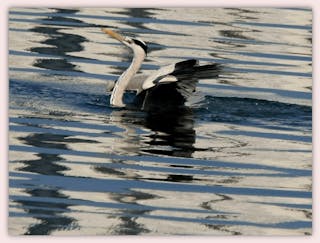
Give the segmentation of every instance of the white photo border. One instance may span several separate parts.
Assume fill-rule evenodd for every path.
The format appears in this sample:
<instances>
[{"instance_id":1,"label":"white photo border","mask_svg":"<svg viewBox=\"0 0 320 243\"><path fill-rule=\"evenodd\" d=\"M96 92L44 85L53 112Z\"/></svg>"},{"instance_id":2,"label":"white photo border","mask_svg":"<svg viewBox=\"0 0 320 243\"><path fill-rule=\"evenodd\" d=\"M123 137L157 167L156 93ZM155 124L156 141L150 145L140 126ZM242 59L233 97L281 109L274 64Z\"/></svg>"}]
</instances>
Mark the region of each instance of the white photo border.
<instances>
[{"instance_id":1,"label":"white photo border","mask_svg":"<svg viewBox=\"0 0 320 243\"><path fill-rule=\"evenodd\" d=\"M320 118L319 106L320 102L320 27L320 1L316 0L213 0L215 1L205 0L190 1L182 0L162 0L152 1L142 0L133 2L129 0L78 0L73 2L62 0L1 0L0 5L0 50L1 54L0 63L0 90L1 94L0 113L0 165L1 181L0 186L1 190L0 201L0 236L1 242L9 243L13 242L30 241L34 243L46 241L67 241L67 243L92 241L97 242L114 242L125 243L122 241L136 242L143 243L152 241L153 243L162 242L210 242L217 240L222 243L229 242L246 243L257 242L262 243L270 241L280 241L283 243L320 242L320 212L319 193L320 177L319 172L320 136L319 132ZM274 236L270 237L230 236L225 237L217 236L202 237L190 236L155 237L129 236L103 236L95 237L91 236L81 237L24 236L13 237L8 235L8 118L8 46L8 12L10 7L58 7L64 7L303 7L312 8L313 12L313 64L313 92L312 96L313 108L313 176L313 212L312 236L286 237L278 237Z\"/></svg>"}]
</instances>

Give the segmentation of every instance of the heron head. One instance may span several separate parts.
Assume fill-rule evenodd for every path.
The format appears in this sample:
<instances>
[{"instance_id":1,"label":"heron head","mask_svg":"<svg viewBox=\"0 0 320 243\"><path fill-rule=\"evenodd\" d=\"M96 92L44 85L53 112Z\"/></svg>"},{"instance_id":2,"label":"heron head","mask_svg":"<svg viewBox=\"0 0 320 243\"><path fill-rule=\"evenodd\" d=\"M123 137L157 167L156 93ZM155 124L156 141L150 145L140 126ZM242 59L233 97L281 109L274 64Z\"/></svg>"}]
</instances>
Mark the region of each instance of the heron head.
<instances>
[{"instance_id":1,"label":"heron head","mask_svg":"<svg viewBox=\"0 0 320 243\"><path fill-rule=\"evenodd\" d=\"M138 38L132 38L123 36L116 32L109 29L103 28L102 31L107 34L116 39L127 46L133 50L136 50L137 48L141 49L140 48L144 51L145 55L147 55L148 48L145 42Z\"/></svg>"}]
</instances>

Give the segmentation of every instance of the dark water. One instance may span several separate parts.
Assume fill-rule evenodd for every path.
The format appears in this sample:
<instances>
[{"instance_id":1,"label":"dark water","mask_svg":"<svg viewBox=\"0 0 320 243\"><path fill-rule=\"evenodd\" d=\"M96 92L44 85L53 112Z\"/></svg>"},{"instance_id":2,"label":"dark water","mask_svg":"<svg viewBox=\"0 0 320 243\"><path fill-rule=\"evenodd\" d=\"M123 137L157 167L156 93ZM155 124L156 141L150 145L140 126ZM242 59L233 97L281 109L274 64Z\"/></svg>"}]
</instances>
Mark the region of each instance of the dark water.
<instances>
[{"instance_id":1,"label":"dark water","mask_svg":"<svg viewBox=\"0 0 320 243\"><path fill-rule=\"evenodd\" d=\"M9 12L9 117L10 121L9 176L9 233L13 235L121 235L125 234L158 235L303 235L312 233L312 111L311 102L312 80L312 40L311 25L312 13L310 9L243 8L133 9L89 8L77 9L15 8ZM200 80L196 94L185 109L165 114L110 108L109 103L110 94L105 90L129 65L131 57L127 49L100 31L100 27L109 27L125 34L140 37L148 43L150 51L140 72L146 74L160 66L190 58L198 58L201 64L217 62L223 67L217 79L208 74Z\"/></svg>"}]
</instances>

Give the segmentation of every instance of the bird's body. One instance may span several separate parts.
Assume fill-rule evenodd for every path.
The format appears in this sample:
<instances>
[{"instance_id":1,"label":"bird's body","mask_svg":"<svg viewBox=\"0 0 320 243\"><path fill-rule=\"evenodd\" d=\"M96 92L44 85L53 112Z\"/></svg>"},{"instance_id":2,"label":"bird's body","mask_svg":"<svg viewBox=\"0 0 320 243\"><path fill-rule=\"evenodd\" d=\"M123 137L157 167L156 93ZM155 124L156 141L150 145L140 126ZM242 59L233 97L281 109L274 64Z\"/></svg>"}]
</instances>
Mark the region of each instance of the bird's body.
<instances>
[{"instance_id":1,"label":"bird's body","mask_svg":"<svg viewBox=\"0 0 320 243\"><path fill-rule=\"evenodd\" d=\"M136 91L136 96L132 105L143 110L162 109L167 109L170 107L177 107L182 106L195 90L199 77L200 79L202 73L209 72L216 77L218 74L218 64L212 64L199 66L198 61L194 59L178 62L178 63L162 67L147 76L143 75L136 75L141 66L143 61L147 54L147 46L141 39L133 39L128 37L124 37L117 33L108 29L102 29L103 31L127 46L133 51L134 56L131 64L124 72L114 84L110 100L110 105L116 107L125 107L129 105L123 102L123 96L126 91Z\"/></svg>"}]
</instances>

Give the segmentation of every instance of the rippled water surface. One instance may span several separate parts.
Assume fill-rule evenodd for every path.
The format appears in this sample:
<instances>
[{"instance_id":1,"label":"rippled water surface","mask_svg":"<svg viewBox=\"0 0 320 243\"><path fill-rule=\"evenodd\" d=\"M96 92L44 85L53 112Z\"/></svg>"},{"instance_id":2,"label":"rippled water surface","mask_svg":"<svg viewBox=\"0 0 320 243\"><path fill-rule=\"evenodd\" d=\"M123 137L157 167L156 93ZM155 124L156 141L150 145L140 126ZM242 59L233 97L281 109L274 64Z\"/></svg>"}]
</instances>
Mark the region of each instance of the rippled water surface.
<instances>
[{"instance_id":1,"label":"rippled water surface","mask_svg":"<svg viewBox=\"0 0 320 243\"><path fill-rule=\"evenodd\" d=\"M9 233L13 235L124 235L129 234L152 235L303 235L312 233L312 132L311 128L312 112L311 102L312 82L312 13L310 9L210 8L120 9L102 8L67 9L41 8L14 8L9 11L9 117L10 121L9 176ZM198 58L201 64L221 63L218 79L208 73L200 80L195 94L185 108L173 113L152 114L140 111L110 108L109 103L110 94L107 89L130 64L132 54L119 43L101 32L101 27L107 27L127 35L139 37L149 44L149 53L139 73L147 74L164 65L190 58Z\"/></svg>"}]
</instances>

